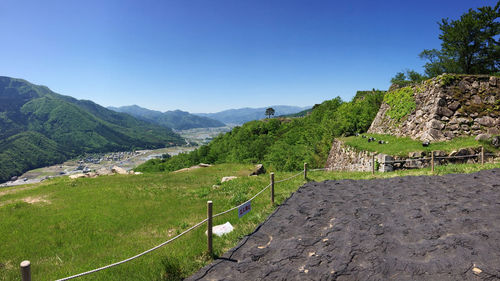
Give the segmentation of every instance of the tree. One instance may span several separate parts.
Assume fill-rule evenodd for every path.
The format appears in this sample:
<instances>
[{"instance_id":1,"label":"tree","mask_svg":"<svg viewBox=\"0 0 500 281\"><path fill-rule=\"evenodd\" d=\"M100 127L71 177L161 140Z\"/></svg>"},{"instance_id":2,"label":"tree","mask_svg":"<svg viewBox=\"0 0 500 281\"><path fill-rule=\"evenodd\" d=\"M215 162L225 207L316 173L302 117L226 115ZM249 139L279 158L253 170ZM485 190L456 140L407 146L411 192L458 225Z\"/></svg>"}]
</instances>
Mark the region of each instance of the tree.
<instances>
[{"instance_id":1,"label":"tree","mask_svg":"<svg viewBox=\"0 0 500 281\"><path fill-rule=\"evenodd\" d=\"M393 85L394 84L402 85L406 83L406 77L405 73L401 72L398 72L393 78L392 77L390 81Z\"/></svg>"},{"instance_id":2,"label":"tree","mask_svg":"<svg viewBox=\"0 0 500 281\"><path fill-rule=\"evenodd\" d=\"M274 109L270 107L271 108L267 108L265 112L265 115L268 116L269 119L272 115L273 117L275 113L275 110Z\"/></svg>"},{"instance_id":3,"label":"tree","mask_svg":"<svg viewBox=\"0 0 500 281\"><path fill-rule=\"evenodd\" d=\"M408 69L404 71L406 72L399 72L390 80L392 84L395 84L401 86L406 86L414 83L418 83L428 78L426 76L419 73L413 70Z\"/></svg>"},{"instance_id":4,"label":"tree","mask_svg":"<svg viewBox=\"0 0 500 281\"><path fill-rule=\"evenodd\" d=\"M500 0L494 8L488 6L479 8L475 10L470 9L457 20L442 19L439 25L441 32L439 37L442 41L440 50L433 49L429 50L425 50L420 54L420 58L428 60L424 67L427 75L433 77L443 73L489 74L498 72L500 68L500 48L498 38L500 34L500 24L497 20L500 14L499 8Z\"/></svg>"}]
</instances>

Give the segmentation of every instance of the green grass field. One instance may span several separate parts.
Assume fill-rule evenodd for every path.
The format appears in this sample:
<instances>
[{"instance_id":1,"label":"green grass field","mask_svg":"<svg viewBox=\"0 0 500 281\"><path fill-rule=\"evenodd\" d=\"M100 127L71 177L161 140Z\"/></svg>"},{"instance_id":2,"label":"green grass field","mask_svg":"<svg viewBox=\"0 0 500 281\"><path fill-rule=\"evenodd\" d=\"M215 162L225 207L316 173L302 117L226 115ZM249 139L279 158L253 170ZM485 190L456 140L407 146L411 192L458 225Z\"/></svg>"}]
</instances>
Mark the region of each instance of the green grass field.
<instances>
[{"instance_id":1,"label":"green grass field","mask_svg":"<svg viewBox=\"0 0 500 281\"><path fill-rule=\"evenodd\" d=\"M423 147L421 141L414 140L408 137L396 137L391 135L369 134L362 134L368 137L363 139L361 136L354 136L338 138L346 144L358 150L363 150L397 156L408 156L408 153L418 151L424 152L439 151L437 150L448 152L448 153L462 148L471 148L484 146L486 151L494 152L497 151L492 145L486 142L477 141L472 137L455 138L449 141L435 142L431 142L428 147ZM369 142L366 140L370 137L374 137L377 141L373 142ZM389 142L385 144L379 144L377 140L383 140Z\"/></svg>"},{"instance_id":2,"label":"green grass field","mask_svg":"<svg viewBox=\"0 0 500 281\"><path fill-rule=\"evenodd\" d=\"M53 280L96 268L130 257L165 241L205 218L207 200L213 200L215 214L246 201L269 183L269 174L252 177L247 176L253 166L237 164L224 164L181 173L154 173L139 175L118 175L87 179L70 180L66 177L49 180L39 184L0 189L0 280L19 280L19 263L26 259L31 261L33 280ZM206 226L202 226L158 250L130 262L83 277L78 280L177 280L190 274L210 262L210 257L206 253ZM243 237L254 230L275 208L270 203L270 192L266 191L252 202L252 211L239 220L235 211L214 219L214 225L231 222L236 230L222 237L214 237L214 250L216 255L221 255L236 244ZM409 175L420 175L431 174L429 169L372 174L363 172L309 172L309 180L321 181L328 179L363 179ZM280 203L305 182L301 175L291 180L276 184L276 204ZM481 169L500 168L500 164L460 165L437 166L436 174L471 172ZM235 180L221 184L220 178L231 175L240 176ZM276 181L289 177L295 173L276 173ZM212 188L216 184L220 184L218 188Z\"/></svg>"}]
</instances>

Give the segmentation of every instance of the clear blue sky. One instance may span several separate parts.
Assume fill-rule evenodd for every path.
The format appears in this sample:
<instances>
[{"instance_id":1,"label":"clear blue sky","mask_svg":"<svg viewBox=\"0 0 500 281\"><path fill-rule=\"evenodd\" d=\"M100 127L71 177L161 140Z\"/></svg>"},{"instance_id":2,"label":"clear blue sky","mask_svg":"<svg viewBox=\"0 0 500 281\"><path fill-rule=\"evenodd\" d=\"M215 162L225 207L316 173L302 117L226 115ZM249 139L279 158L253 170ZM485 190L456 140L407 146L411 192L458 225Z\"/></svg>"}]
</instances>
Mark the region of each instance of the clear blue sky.
<instances>
[{"instance_id":1,"label":"clear blue sky","mask_svg":"<svg viewBox=\"0 0 500 281\"><path fill-rule=\"evenodd\" d=\"M423 63L418 56L422 49L440 48L438 22L446 16L454 20L469 9L487 5L494 6L497 1L453 0L386 1L268 0L230 0L126 1L86 0L82 1L62 0L0 0L0 75L21 78L37 84L42 84L61 94L94 101L104 106L118 106L134 104L161 111L179 109L194 112L214 112L230 108L253 107L282 104L306 106L339 96L349 101L358 89L388 89L391 76L407 67L421 72Z\"/></svg>"}]
</instances>

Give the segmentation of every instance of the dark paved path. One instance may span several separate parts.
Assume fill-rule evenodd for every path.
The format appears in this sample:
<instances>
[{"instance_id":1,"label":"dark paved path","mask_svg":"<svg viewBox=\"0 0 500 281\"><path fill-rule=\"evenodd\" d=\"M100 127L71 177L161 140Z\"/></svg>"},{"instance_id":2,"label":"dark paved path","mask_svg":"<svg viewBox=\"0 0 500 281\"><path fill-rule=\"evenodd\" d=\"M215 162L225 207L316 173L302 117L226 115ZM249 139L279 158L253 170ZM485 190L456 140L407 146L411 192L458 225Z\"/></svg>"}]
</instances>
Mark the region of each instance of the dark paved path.
<instances>
[{"instance_id":1,"label":"dark paved path","mask_svg":"<svg viewBox=\"0 0 500 281\"><path fill-rule=\"evenodd\" d=\"M471 174L458 175L405 177L379 180L357 180L328 181L320 183L311 182L303 186L294 194L251 235L242 240L239 245L224 255L225 260L221 259L202 269L186 280L418 280L500 280L500 168Z\"/></svg>"}]
</instances>

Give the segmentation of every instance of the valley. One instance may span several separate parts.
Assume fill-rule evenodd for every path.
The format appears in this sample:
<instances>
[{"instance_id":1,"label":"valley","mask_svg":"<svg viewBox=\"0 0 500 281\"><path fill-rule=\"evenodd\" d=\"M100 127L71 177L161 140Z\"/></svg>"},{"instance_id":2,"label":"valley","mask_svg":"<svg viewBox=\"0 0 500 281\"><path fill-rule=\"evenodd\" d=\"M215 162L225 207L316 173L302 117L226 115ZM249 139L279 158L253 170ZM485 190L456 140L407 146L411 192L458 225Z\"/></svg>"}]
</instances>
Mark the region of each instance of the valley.
<instances>
[{"instance_id":1,"label":"valley","mask_svg":"<svg viewBox=\"0 0 500 281\"><path fill-rule=\"evenodd\" d=\"M150 150L127 151L106 153L99 153L91 154L81 157L69 160L63 163L35 169L26 172L10 181L0 184L0 188L5 187L20 185L37 183L51 178L70 175L84 172L96 171L103 168L110 169L114 166L118 166L127 170L131 170L135 167L151 159L157 158L161 158L163 154L168 154L172 156L176 155L180 153L189 152L195 150L197 146L177 146Z\"/></svg>"},{"instance_id":2,"label":"valley","mask_svg":"<svg viewBox=\"0 0 500 281\"><path fill-rule=\"evenodd\" d=\"M96 171L103 168L108 169L114 166L118 166L127 170L131 170L148 160L160 158L165 154L172 156L196 150L201 145L208 144L214 137L232 130L229 125L224 127L208 128L199 128L174 131L187 141L188 145L182 145L157 149L100 153L92 153L71 159L60 164L52 165L31 170L28 171L19 176L14 177L10 181L0 184L0 188L5 187L20 185L37 183L51 178L70 175L83 172Z\"/></svg>"},{"instance_id":3,"label":"valley","mask_svg":"<svg viewBox=\"0 0 500 281\"><path fill-rule=\"evenodd\" d=\"M196 128L184 130L173 131L177 133L182 137L189 143L196 145L203 145L207 144L214 138L221 134L229 132L234 127L228 125L227 126L210 128Z\"/></svg>"}]
</instances>

